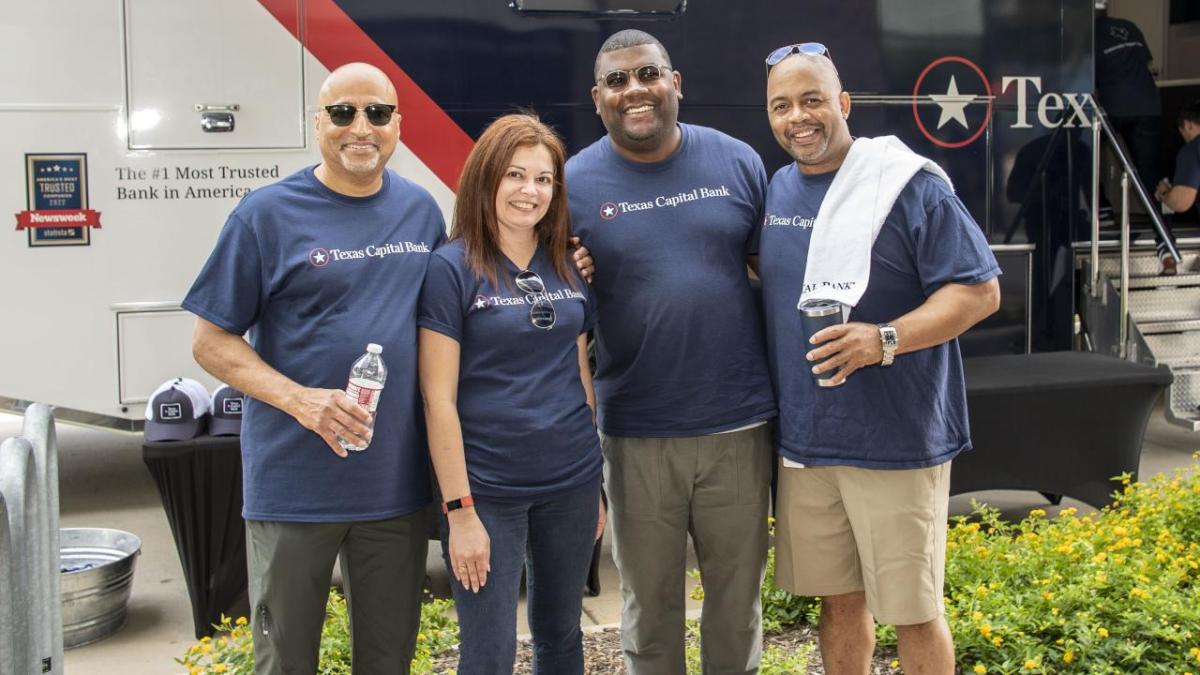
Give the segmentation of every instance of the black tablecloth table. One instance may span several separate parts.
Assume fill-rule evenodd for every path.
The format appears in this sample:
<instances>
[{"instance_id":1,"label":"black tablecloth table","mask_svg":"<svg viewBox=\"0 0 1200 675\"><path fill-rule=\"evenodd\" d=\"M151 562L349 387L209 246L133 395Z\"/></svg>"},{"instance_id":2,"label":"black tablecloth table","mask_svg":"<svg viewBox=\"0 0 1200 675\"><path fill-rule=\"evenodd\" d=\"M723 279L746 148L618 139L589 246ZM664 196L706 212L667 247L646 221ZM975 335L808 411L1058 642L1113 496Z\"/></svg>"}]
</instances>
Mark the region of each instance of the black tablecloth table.
<instances>
[{"instance_id":1,"label":"black tablecloth table","mask_svg":"<svg viewBox=\"0 0 1200 675\"><path fill-rule=\"evenodd\" d=\"M951 494L990 489L1019 489L1040 491L1053 500L1064 494L1099 508L1108 504L1120 483L1111 479L1124 472L1137 476L1144 430L1160 392L1173 381L1169 370L1084 352L1054 352L971 358L964 361L973 450L958 455L951 470Z\"/></svg>"},{"instance_id":2,"label":"black tablecloth table","mask_svg":"<svg viewBox=\"0 0 1200 675\"><path fill-rule=\"evenodd\" d=\"M196 638L214 634L212 624L218 623L222 614L232 617L249 616L245 534L242 516L242 476L239 437L203 436L189 441L171 442L144 442L143 458L159 490L181 562L191 602Z\"/></svg>"}]
</instances>

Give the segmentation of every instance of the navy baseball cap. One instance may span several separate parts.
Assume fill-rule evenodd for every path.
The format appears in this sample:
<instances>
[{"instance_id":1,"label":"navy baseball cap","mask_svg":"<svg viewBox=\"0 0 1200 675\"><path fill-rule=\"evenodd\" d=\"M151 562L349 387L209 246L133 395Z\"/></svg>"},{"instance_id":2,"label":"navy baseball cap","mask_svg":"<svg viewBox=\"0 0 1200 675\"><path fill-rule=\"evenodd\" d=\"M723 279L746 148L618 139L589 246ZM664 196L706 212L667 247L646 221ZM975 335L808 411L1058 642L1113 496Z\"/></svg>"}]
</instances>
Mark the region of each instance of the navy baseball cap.
<instances>
[{"instance_id":1,"label":"navy baseball cap","mask_svg":"<svg viewBox=\"0 0 1200 675\"><path fill-rule=\"evenodd\" d=\"M214 436L240 435L241 424L245 398L244 394L231 386L223 384L213 391L211 402L211 418L209 424L209 433Z\"/></svg>"},{"instance_id":2,"label":"navy baseball cap","mask_svg":"<svg viewBox=\"0 0 1200 675\"><path fill-rule=\"evenodd\" d=\"M210 402L207 391L199 382L186 378L175 378L160 385L151 395L146 409L145 440L151 442L189 440L203 434L207 426Z\"/></svg>"}]
</instances>

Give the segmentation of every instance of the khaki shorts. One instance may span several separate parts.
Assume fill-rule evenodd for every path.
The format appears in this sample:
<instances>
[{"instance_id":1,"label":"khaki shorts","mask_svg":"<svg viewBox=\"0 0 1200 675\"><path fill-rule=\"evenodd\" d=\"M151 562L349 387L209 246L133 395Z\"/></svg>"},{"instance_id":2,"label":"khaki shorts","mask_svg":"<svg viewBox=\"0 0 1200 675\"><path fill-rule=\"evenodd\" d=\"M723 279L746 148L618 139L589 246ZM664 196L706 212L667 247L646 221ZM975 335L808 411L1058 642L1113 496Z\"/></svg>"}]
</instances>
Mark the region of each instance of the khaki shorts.
<instances>
[{"instance_id":1,"label":"khaki shorts","mask_svg":"<svg viewBox=\"0 0 1200 675\"><path fill-rule=\"evenodd\" d=\"M943 586L947 529L950 463L922 469L900 470L877 470L843 466L787 468L780 462L776 534L776 581L780 587L796 595L823 596L865 591L867 607L881 624L912 625L932 621L943 613Z\"/></svg>"}]
</instances>

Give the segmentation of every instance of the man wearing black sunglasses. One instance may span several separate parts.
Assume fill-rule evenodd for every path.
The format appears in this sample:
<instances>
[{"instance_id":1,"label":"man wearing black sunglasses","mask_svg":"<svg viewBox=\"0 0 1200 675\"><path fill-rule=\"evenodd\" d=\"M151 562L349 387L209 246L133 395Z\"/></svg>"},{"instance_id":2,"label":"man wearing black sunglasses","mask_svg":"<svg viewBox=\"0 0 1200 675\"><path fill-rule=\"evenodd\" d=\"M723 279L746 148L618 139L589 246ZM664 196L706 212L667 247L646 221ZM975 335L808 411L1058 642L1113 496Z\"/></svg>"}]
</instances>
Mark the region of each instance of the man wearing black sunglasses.
<instances>
[{"instance_id":1,"label":"man wearing black sunglasses","mask_svg":"<svg viewBox=\"0 0 1200 675\"><path fill-rule=\"evenodd\" d=\"M198 316L192 348L198 362L213 375L248 394L241 439L254 650L257 673L313 673L317 670L319 642L332 567L339 555L352 614L354 673L407 673L415 646L427 545L426 507L432 500L416 382L416 306L431 251L444 241L445 229L439 208L427 191L385 168L400 138L396 91L383 71L359 62L336 69L323 84L314 128L322 162L248 195L231 213L211 256L182 305ZM346 370L368 342L379 343L392 367L372 435L367 428L368 412L344 395ZM369 449L348 457L337 437L372 437Z\"/></svg>"},{"instance_id":2,"label":"man wearing black sunglasses","mask_svg":"<svg viewBox=\"0 0 1200 675\"><path fill-rule=\"evenodd\" d=\"M776 412L767 372L764 341L745 265L756 254L766 176L760 159L749 146L713 129L677 122L682 79L659 40L641 31L625 30L607 38L596 59L591 97L608 134L570 159L566 172L573 225L599 262L593 286L598 302L596 388L617 561L623 597L622 640L627 670L635 675L682 675L684 671L684 587L689 533L693 540L706 591L701 626L704 672L727 675L757 672L761 648L760 586L766 557L768 488L772 453L767 422Z\"/></svg>"},{"instance_id":3,"label":"man wearing black sunglasses","mask_svg":"<svg viewBox=\"0 0 1200 675\"><path fill-rule=\"evenodd\" d=\"M870 671L876 622L896 625L900 660L906 673L953 674L954 649L942 608L950 459L970 445L962 367L956 336L998 309L998 266L980 229L935 166L892 139L852 139L847 121L852 105L826 49L812 42L780 48L768 55L767 116L777 142L796 160L776 172L768 188L760 265L772 377L779 404L779 495L776 507L776 580L782 588L799 595L821 596L820 647L826 674L861 675ZM838 300L852 306L850 320L805 336L797 299L814 287L829 295L855 289ZM806 270L831 268L841 284L822 284ZM812 374L822 374L834 388L821 388ZM869 264L867 276L847 272ZM882 198L882 183L895 188Z\"/></svg>"}]
</instances>

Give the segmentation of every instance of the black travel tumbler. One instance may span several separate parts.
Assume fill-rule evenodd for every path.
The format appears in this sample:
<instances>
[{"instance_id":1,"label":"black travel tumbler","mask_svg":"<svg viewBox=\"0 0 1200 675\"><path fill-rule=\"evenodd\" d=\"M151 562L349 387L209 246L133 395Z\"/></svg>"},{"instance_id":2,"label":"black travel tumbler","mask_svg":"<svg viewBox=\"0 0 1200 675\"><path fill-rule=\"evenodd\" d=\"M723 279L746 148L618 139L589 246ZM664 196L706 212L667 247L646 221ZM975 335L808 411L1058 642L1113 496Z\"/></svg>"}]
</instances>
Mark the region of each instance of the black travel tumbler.
<instances>
[{"instance_id":1,"label":"black travel tumbler","mask_svg":"<svg viewBox=\"0 0 1200 675\"><path fill-rule=\"evenodd\" d=\"M833 300L817 299L810 299L802 302L799 307L801 314L805 345L805 353L816 347L810 341L811 337L821 330L829 326L843 323L842 303ZM820 374L813 374L818 387L828 387L837 386L832 379L835 371L827 371ZM809 368L816 365L805 361Z\"/></svg>"}]
</instances>

